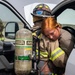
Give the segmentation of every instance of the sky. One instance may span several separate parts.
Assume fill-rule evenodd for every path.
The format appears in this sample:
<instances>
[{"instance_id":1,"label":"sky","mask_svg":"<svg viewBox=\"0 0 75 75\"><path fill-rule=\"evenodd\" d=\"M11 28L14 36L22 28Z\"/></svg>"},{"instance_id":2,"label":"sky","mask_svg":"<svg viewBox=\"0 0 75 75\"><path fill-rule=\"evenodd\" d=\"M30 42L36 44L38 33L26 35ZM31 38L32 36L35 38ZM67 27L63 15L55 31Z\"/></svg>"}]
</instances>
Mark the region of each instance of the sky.
<instances>
[{"instance_id":1,"label":"sky","mask_svg":"<svg viewBox=\"0 0 75 75\"><path fill-rule=\"evenodd\" d=\"M33 3L34 2L38 3L36 2L44 2L48 3L46 2L57 4L62 1L64 0L7 0L7 1L11 1L9 2L13 1L14 2L15 1L16 4L17 1L20 2L24 2L24 4L28 4L32 2Z\"/></svg>"}]
</instances>

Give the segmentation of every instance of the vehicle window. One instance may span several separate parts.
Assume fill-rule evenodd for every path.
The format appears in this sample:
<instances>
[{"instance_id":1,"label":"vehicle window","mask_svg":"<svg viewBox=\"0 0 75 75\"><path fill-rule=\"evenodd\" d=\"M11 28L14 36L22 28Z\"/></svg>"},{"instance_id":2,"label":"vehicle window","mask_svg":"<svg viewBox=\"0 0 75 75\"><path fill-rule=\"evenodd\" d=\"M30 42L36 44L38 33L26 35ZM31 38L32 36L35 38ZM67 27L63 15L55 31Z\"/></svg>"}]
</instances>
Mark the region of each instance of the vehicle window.
<instances>
[{"instance_id":1,"label":"vehicle window","mask_svg":"<svg viewBox=\"0 0 75 75\"><path fill-rule=\"evenodd\" d=\"M4 26L5 27L8 22L16 22L14 23L18 24L19 28L20 29L24 27L24 25L20 20L10 9L5 6L1 4L0 5L0 18L2 21ZM5 34L5 29L4 27L3 33L4 36ZM10 29L13 30L13 28ZM11 24L12 26L12 23ZM6 41L6 38L5 39Z\"/></svg>"},{"instance_id":2,"label":"vehicle window","mask_svg":"<svg viewBox=\"0 0 75 75\"><path fill-rule=\"evenodd\" d=\"M57 21L61 24L63 25L61 26L70 26L74 28L75 30L75 10L67 8L67 9L62 12L57 18Z\"/></svg>"}]
</instances>

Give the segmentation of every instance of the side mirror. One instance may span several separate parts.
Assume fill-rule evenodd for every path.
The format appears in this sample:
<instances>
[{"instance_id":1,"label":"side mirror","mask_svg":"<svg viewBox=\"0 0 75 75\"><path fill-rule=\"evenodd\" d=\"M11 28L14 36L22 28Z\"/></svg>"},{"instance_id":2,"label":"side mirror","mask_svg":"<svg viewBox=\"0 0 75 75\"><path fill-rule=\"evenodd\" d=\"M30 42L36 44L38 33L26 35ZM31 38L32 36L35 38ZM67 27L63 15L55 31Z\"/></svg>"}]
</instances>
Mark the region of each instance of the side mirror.
<instances>
[{"instance_id":1,"label":"side mirror","mask_svg":"<svg viewBox=\"0 0 75 75\"><path fill-rule=\"evenodd\" d=\"M15 39L15 35L16 33L19 29L18 23L16 22L8 22L5 27L5 37L9 39Z\"/></svg>"}]
</instances>

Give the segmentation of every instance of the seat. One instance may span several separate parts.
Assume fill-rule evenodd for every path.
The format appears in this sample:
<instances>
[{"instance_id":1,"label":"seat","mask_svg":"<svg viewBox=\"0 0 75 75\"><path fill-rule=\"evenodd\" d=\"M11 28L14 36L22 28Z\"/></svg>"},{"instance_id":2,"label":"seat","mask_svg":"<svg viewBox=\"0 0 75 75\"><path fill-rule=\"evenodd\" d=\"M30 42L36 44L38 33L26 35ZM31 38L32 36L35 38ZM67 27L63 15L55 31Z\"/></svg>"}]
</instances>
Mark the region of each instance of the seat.
<instances>
[{"instance_id":1,"label":"seat","mask_svg":"<svg viewBox=\"0 0 75 75\"><path fill-rule=\"evenodd\" d=\"M13 62L14 62L14 57L15 45L11 42L3 42L3 54L7 59L10 63Z\"/></svg>"},{"instance_id":2,"label":"seat","mask_svg":"<svg viewBox=\"0 0 75 75\"><path fill-rule=\"evenodd\" d=\"M75 29L73 29L73 28L68 26L64 26L63 29L67 30L69 32L75 37Z\"/></svg>"}]
</instances>

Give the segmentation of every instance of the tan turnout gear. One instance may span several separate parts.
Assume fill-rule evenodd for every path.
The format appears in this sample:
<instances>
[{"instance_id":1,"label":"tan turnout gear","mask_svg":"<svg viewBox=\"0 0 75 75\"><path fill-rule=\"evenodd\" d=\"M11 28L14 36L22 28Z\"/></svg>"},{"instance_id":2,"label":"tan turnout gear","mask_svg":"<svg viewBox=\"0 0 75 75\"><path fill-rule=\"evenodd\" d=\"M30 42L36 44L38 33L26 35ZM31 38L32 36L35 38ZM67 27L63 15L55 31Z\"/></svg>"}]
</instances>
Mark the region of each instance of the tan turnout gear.
<instances>
[{"instance_id":1,"label":"tan turnout gear","mask_svg":"<svg viewBox=\"0 0 75 75\"><path fill-rule=\"evenodd\" d=\"M61 67L65 67L66 62L67 58L66 54L65 54L64 50L63 50L59 47L59 43L58 40L54 41L51 40L46 37L41 33L39 36L36 37L40 37L40 56L41 60L46 60L44 61L50 60L56 65L54 66ZM37 25L38 23L36 23L35 27L38 28ZM37 52L38 54L38 50L36 50ZM39 23L40 26L39 27L41 26ZM48 21L48 23L49 23L49 22ZM41 24L42 24L42 23L41 22ZM35 34L35 36L36 36L36 35ZM61 58L62 58L62 59L61 60ZM60 65L59 66L59 64L60 64Z\"/></svg>"},{"instance_id":2,"label":"tan turnout gear","mask_svg":"<svg viewBox=\"0 0 75 75\"><path fill-rule=\"evenodd\" d=\"M51 41L43 35L41 33L40 46L40 56L41 60L48 61L46 60L50 60L56 65L54 66L61 67L65 67L65 62L66 64L67 57L65 53L59 46L58 40L54 41ZM37 52L39 51L37 50L36 50Z\"/></svg>"},{"instance_id":3,"label":"tan turnout gear","mask_svg":"<svg viewBox=\"0 0 75 75\"><path fill-rule=\"evenodd\" d=\"M38 65L40 64L41 61L44 62L44 64L41 63L42 65L41 64L39 70L41 71L40 74L43 74L43 75L58 75L52 71L53 68L54 67L54 64L52 64L50 61L48 62L49 59L49 55L50 55L49 52L50 52L50 46L49 46L51 42L50 41L47 37L45 37L43 34L41 34L41 32L40 32L40 35L37 35L36 32L38 32L38 29L41 29L41 26L43 21L42 21L44 18L51 16L51 13L50 13L51 11L50 8L46 5L45 4L40 4L38 5L34 8L33 13L31 13L33 17L33 22L34 22L34 25L32 29L34 31L32 35L38 37L40 39L40 61ZM38 47L36 51L38 56ZM50 64L50 69L48 65L48 63ZM42 66L43 65L43 66Z\"/></svg>"},{"instance_id":4,"label":"tan turnout gear","mask_svg":"<svg viewBox=\"0 0 75 75\"><path fill-rule=\"evenodd\" d=\"M65 30L61 29L61 35L59 39L54 42L49 39L42 34L40 34L40 56L41 60L47 61L49 58L55 65L55 66L59 68L61 72L61 68L62 69L64 70L66 65L67 60L70 53L74 46L74 42L73 39L74 38L70 33ZM38 22L40 23L35 23L35 27L34 25L33 29L36 30L41 27L41 24L43 23ZM39 51L37 50L36 50L37 52ZM67 36L65 35L68 34ZM60 41L60 45L59 43ZM64 74L64 71L63 72Z\"/></svg>"}]
</instances>

